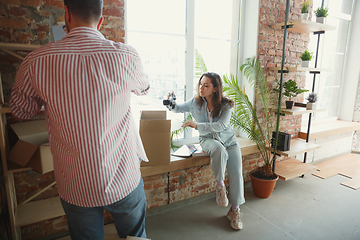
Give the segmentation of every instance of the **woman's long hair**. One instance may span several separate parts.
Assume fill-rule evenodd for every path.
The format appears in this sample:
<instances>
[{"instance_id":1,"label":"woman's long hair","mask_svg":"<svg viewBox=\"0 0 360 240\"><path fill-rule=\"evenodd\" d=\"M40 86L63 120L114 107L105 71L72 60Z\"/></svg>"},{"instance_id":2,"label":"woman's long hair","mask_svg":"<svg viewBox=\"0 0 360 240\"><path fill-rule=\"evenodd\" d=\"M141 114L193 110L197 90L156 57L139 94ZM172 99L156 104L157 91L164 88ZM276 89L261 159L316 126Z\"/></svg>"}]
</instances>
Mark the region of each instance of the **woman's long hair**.
<instances>
[{"instance_id":1,"label":"woman's long hair","mask_svg":"<svg viewBox=\"0 0 360 240\"><path fill-rule=\"evenodd\" d=\"M195 99L201 108L204 102L204 101L200 95L200 86L202 78L205 76L212 80L211 81L211 82L214 88L217 87L217 91L213 93L212 102L212 107L213 105L212 113L212 117L214 118L219 116L221 109L223 105L228 104L232 107L234 106L234 101L224 96L223 95L222 79L221 78L217 73L211 72L207 72L202 74L199 80L197 87L197 96L196 94Z\"/></svg>"}]
</instances>

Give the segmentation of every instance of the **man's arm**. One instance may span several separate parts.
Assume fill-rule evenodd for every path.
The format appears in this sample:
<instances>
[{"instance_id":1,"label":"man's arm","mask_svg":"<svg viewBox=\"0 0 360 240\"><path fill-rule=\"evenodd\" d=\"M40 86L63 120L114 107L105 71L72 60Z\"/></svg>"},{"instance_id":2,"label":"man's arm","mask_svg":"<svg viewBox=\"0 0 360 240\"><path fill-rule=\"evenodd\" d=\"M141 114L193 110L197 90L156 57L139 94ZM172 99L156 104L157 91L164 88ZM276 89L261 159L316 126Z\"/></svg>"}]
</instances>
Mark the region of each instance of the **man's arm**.
<instances>
[{"instance_id":1,"label":"man's arm","mask_svg":"<svg viewBox=\"0 0 360 240\"><path fill-rule=\"evenodd\" d=\"M145 72L139 56L135 49L131 49L135 52L135 56L134 56L131 68L134 70L131 72L133 83L131 91L137 95L145 95L149 92L150 86L148 78Z\"/></svg>"},{"instance_id":2,"label":"man's arm","mask_svg":"<svg viewBox=\"0 0 360 240\"><path fill-rule=\"evenodd\" d=\"M37 114L40 110L43 104L42 100L36 93L31 83L30 79L29 68L28 70L29 64L26 58L20 67L15 79L15 83L14 83L9 103L12 113L16 118L21 119L29 119L33 116Z\"/></svg>"}]
</instances>

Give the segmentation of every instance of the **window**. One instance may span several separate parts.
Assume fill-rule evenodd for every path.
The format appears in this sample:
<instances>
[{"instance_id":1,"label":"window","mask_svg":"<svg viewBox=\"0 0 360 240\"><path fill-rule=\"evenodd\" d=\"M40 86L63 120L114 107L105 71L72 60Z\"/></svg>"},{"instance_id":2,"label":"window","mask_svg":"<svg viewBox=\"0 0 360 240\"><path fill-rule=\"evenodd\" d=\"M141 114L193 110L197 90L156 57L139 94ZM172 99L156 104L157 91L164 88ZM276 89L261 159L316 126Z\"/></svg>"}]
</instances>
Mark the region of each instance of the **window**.
<instances>
[{"instance_id":1,"label":"window","mask_svg":"<svg viewBox=\"0 0 360 240\"><path fill-rule=\"evenodd\" d=\"M321 74L316 76L315 87L314 92L318 93L319 97L317 108L322 108L327 110L323 112L318 112L314 114L314 119L317 120L329 118L336 118L338 115L340 104L341 95L345 71L345 66L347 58L351 21L351 15L353 10L354 2L353 0L329 0L324 2L324 6L329 8L329 15L326 20L326 24L331 25L336 27L336 30L328 31L320 36L319 54L318 67L325 69L331 69L331 71L322 71ZM317 41L317 35L310 35L310 42L308 48L311 51L315 53ZM312 89L313 79L313 74L307 74L306 89ZM321 6L322 0L314 0L313 3L314 9ZM313 16L313 21L315 20L315 16ZM304 117L303 121L308 119Z\"/></svg>"},{"instance_id":2,"label":"window","mask_svg":"<svg viewBox=\"0 0 360 240\"><path fill-rule=\"evenodd\" d=\"M221 74L237 73L238 65L239 31L239 11L240 7L239 0L225 0L221 1L213 0L151 0L127 0L126 5L126 30L127 44L134 46L142 59L143 64L150 81L151 87L149 95L140 97L132 96L132 108L135 119L139 119L140 111L149 109L154 110L166 110L162 102L169 92L174 92L177 97L177 102L181 103L193 97L198 80L194 73L195 51L197 50L203 58L208 70ZM168 116L172 121L172 130L179 129L184 118L184 114L176 114L168 111ZM197 131L187 131L185 135L186 140L194 142L197 138Z\"/></svg>"}]
</instances>

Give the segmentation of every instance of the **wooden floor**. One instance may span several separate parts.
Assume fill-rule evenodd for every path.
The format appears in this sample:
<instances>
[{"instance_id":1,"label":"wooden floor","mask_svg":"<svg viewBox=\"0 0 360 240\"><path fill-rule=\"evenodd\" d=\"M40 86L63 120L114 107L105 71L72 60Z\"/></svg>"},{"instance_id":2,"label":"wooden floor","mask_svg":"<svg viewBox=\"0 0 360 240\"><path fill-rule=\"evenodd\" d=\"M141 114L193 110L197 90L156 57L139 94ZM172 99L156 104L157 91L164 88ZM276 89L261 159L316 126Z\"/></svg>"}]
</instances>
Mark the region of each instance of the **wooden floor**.
<instances>
[{"instance_id":1,"label":"wooden floor","mask_svg":"<svg viewBox=\"0 0 360 240\"><path fill-rule=\"evenodd\" d=\"M356 190L360 188L360 156L355 154L349 154L324 162L314 165L320 170L312 175L325 179L338 174L349 178L351 179L340 184Z\"/></svg>"}]
</instances>

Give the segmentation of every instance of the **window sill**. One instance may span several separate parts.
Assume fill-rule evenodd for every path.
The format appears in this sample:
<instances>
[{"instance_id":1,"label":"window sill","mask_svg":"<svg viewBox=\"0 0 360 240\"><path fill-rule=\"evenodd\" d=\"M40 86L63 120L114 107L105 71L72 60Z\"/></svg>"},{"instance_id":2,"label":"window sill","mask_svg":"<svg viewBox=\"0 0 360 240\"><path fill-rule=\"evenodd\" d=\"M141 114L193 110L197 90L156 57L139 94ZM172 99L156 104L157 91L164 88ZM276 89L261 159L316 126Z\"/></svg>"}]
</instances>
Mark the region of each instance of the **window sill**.
<instances>
[{"instance_id":1,"label":"window sill","mask_svg":"<svg viewBox=\"0 0 360 240\"><path fill-rule=\"evenodd\" d=\"M174 171L181 170L194 167L210 164L210 156L198 156L186 158L171 156L170 163L169 165L157 166L151 166L141 167L142 177L147 177ZM241 150L243 156L258 152L257 147L255 143L249 140L239 137L237 139L239 143Z\"/></svg>"}]
</instances>

